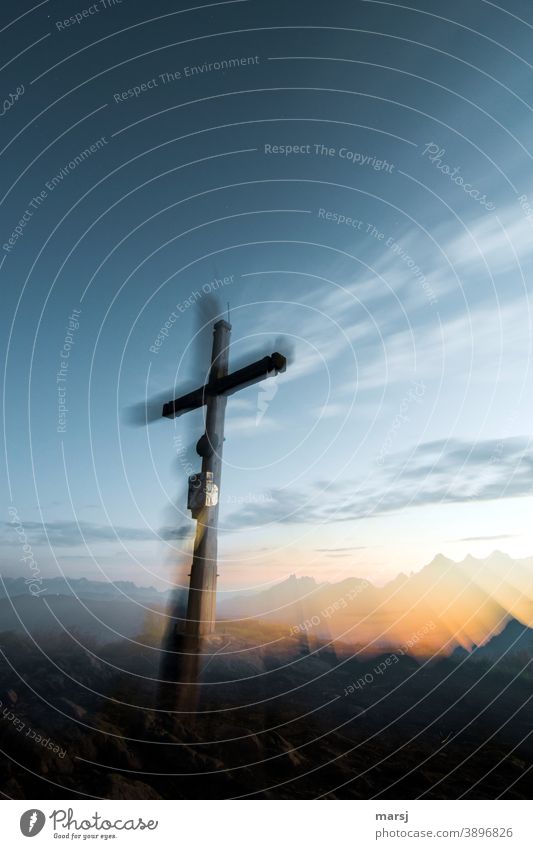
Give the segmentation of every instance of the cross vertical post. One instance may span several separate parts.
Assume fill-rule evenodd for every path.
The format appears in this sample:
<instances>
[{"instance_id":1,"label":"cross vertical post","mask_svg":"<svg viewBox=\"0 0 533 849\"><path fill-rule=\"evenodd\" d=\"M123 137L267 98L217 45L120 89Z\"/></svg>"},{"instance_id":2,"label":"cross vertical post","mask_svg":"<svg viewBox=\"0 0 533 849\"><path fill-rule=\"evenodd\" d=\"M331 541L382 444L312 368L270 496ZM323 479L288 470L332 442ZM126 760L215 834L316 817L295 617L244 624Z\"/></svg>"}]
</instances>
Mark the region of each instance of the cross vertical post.
<instances>
[{"instance_id":1,"label":"cross vertical post","mask_svg":"<svg viewBox=\"0 0 533 849\"><path fill-rule=\"evenodd\" d=\"M162 417L174 418L205 406L205 431L198 441L196 451L202 459L201 473L189 476L188 507L197 523L191 570L186 619L183 634L194 644L201 645L201 638L214 633L216 616L217 556L217 536L225 413L228 396L286 370L287 360L282 354L276 352L228 374L231 325L226 320L218 320L214 326L210 369L207 382L202 386L176 399L163 404Z\"/></svg>"},{"instance_id":2,"label":"cross vertical post","mask_svg":"<svg viewBox=\"0 0 533 849\"><path fill-rule=\"evenodd\" d=\"M213 390L219 379L227 376L228 372L231 325L223 319L214 324L214 330L210 370L208 382L204 388L206 409L205 432L198 442L197 450L202 458L202 475L196 479L199 487L209 487L211 494L207 504L202 506L197 516L197 524L191 570L187 611L186 634L199 637L215 632L216 614L217 558L218 494L220 490L225 411L228 397Z\"/></svg>"}]
</instances>

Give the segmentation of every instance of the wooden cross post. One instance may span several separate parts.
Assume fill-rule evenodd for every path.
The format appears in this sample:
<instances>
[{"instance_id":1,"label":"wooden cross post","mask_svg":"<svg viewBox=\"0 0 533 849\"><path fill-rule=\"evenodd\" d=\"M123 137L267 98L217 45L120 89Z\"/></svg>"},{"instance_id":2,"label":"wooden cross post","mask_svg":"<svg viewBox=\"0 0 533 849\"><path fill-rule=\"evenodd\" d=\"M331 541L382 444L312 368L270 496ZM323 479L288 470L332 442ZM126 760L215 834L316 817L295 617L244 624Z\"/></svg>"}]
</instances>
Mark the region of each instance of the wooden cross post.
<instances>
[{"instance_id":1,"label":"wooden cross post","mask_svg":"<svg viewBox=\"0 0 533 849\"><path fill-rule=\"evenodd\" d=\"M217 556L217 534L225 411L228 396L239 390L285 370L287 358L276 352L232 373L228 373L231 325L223 319L215 323L209 378L205 385L179 398L164 405L162 416L172 418L201 407L206 406L205 431L198 441L196 449L202 460L201 473L189 477L188 506L197 522L185 628L185 635L199 638L214 632L216 616Z\"/></svg>"}]
</instances>

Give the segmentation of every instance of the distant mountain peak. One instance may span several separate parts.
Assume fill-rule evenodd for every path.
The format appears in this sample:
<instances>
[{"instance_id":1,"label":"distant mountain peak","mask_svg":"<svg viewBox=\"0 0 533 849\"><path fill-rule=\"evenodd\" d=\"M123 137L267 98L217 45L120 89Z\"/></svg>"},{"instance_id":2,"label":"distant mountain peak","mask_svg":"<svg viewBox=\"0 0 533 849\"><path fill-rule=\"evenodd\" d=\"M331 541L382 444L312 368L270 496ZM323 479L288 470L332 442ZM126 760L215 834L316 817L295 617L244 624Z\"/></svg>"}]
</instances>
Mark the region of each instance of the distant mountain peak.
<instances>
[{"instance_id":1,"label":"distant mountain peak","mask_svg":"<svg viewBox=\"0 0 533 849\"><path fill-rule=\"evenodd\" d=\"M311 586L315 587L318 586L317 582L315 578L310 576L298 576L294 573L291 573L287 578L274 586L278 587L283 585L296 586Z\"/></svg>"},{"instance_id":2,"label":"distant mountain peak","mask_svg":"<svg viewBox=\"0 0 533 849\"><path fill-rule=\"evenodd\" d=\"M487 560L505 559L503 560L509 561L514 560L509 555L503 552L496 548L486 559Z\"/></svg>"},{"instance_id":3,"label":"distant mountain peak","mask_svg":"<svg viewBox=\"0 0 533 849\"><path fill-rule=\"evenodd\" d=\"M515 655L523 652L529 655L533 654L533 630L512 617L506 623L503 629L498 632L493 632L482 645L473 644L469 652L459 647L453 652L453 656L458 659L466 657L477 660L486 660L507 662Z\"/></svg>"},{"instance_id":4,"label":"distant mountain peak","mask_svg":"<svg viewBox=\"0 0 533 849\"><path fill-rule=\"evenodd\" d=\"M410 581L410 577L401 571L393 580L389 582L385 585L387 589L395 588L401 586Z\"/></svg>"},{"instance_id":5,"label":"distant mountain peak","mask_svg":"<svg viewBox=\"0 0 533 849\"><path fill-rule=\"evenodd\" d=\"M435 571L446 571L452 567L457 565L456 562L439 553L434 557L432 561L423 568L422 571L428 570Z\"/></svg>"}]
</instances>

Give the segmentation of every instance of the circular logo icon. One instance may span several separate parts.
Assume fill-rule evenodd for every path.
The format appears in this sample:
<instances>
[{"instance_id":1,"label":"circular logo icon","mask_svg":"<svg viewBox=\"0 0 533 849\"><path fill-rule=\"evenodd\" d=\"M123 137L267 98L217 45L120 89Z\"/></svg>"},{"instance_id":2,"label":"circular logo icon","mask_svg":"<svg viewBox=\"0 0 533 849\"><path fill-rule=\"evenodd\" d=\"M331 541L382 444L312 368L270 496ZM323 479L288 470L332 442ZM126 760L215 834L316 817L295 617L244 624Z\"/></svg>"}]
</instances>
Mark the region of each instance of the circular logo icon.
<instances>
[{"instance_id":1,"label":"circular logo icon","mask_svg":"<svg viewBox=\"0 0 533 849\"><path fill-rule=\"evenodd\" d=\"M46 820L45 814L41 811L37 809L30 809L23 813L20 819L20 829L23 835L27 837L32 837L36 835L41 831L45 824Z\"/></svg>"}]
</instances>

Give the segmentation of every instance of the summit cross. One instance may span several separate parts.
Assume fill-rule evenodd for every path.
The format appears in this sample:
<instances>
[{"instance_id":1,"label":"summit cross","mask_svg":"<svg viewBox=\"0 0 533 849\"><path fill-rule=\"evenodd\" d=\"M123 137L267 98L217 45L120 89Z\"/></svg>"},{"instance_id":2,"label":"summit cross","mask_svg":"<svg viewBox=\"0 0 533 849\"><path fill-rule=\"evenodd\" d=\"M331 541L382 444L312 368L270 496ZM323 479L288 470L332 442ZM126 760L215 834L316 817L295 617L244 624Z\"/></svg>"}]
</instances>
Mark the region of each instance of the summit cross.
<instances>
[{"instance_id":1,"label":"summit cross","mask_svg":"<svg viewBox=\"0 0 533 849\"><path fill-rule=\"evenodd\" d=\"M214 323L211 362L207 383L197 389L163 405L162 417L173 418L205 406L205 431L196 444L196 451L202 459L201 473L189 476L188 507L197 523L191 572L185 627L185 635L199 638L214 633L216 618L217 554L217 535L226 403L229 396L246 387L284 371L286 367L286 357L276 352L229 374L229 354L231 326L225 319Z\"/></svg>"}]
</instances>

